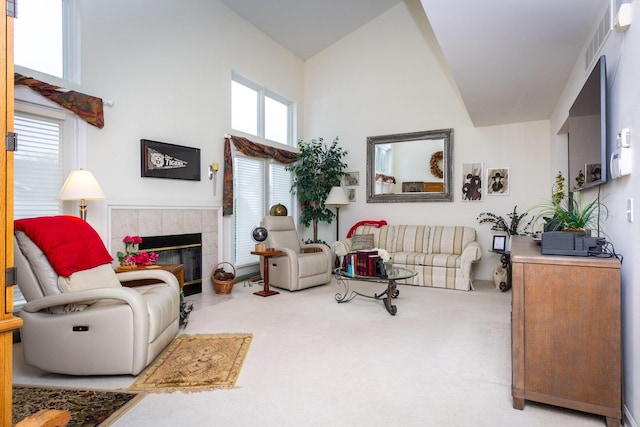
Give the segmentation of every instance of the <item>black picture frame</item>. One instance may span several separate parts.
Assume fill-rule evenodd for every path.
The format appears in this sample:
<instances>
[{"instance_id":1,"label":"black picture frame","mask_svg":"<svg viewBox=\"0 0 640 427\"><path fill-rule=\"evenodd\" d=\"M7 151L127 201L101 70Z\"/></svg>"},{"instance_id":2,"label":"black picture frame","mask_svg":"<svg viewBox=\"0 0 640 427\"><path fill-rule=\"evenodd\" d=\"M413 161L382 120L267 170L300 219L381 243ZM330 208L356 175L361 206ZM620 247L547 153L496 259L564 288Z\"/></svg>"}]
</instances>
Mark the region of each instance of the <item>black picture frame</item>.
<instances>
[{"instance_id":1,"label":"black picture frame","mask_svg":"<svg viewBox=\"0 0 640 427\"><path fill-rule=\"evenodd\" d=\"M173 179L200 181L201 167L201 149L144 139L140 139L141 157L141 177L147 177Z\"/></svg>"},{"instance_id":2,"label":"black picture frame","mask_svg":"<svg viewBox=\"0 0 640 427\"><path fill-rule=\"evenodd\" d=\"M506 249L506 241L507 237L498 235L497 236L493 236L493 240L492 249L494 251L500 252L504 252Z\"/></svg>"}]
</instances>

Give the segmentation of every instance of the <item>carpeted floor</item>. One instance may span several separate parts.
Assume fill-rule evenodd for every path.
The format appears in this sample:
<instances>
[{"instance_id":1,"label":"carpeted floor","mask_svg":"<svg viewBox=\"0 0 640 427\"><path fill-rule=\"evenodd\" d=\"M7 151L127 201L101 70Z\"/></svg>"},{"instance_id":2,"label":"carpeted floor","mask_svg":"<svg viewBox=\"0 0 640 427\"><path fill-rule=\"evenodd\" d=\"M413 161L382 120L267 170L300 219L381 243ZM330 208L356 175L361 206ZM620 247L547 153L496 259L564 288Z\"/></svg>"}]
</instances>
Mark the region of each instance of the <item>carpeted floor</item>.
<instances>
[{"instance_id":1,"label":"carpeted floor","mask_svg":"<svg viewBox=\"0 0 640 427\"><path fill-rule=\"evenodd\" d=\"M153 392L166 391L199 391L217 388L228 388L234 386L247 353L252 339L252 334L203 334L199 335L183 335L174 340L136 380L130 389L135 390L144 390Z\"/></svg>"},{"instance_id":2,"label":"carpeted floor","mask_svg":"<svg viewBox=\"0 0 640 427\"><path fill-rule=\"evenodd\" d=\"M49 409L70 410L71 418L67 426L80 426L84 427L101 426L108 426L145 395L138 392L124 392L101 390L82 390L57 387L14 385L13 390L12 421L13 425L42 409Z\"/></svg>"},{"instance_id":3,"label":"carpeted floor","mask_svg":"<svg viewBox=\"0 0 640 427\"><path fill-rule=\"evenodd\" d=\"M296 426L314 427L441 426L596 427L605 423L601 417L528 402L523 411L513 409L511 395L511 348L510 313L511 293L495 291L492 283L476 283L476 291L469 292L402 286L395 302L398 308L396 317L389 315L380 301L359 297L347 304L337 304L335 294L344 290L334 282L330 285L297 292L286 292L265 299L252 294L257 288L239 285L217 305L200 305L191 315L189 324L183 334L253 333L251 347L234 388L193 393L150 393L115 422L113 427L146 426L162 427L223 425L247 427ZM22 383L117 389L129 387L135 378L129 376L105 377L72 377L47 374L20 364L22 357L21 346L14 345L14 382ZM361 282L353 284L353 289L367 293L381 290L377 286Z\"/></svg>"}]
</instances>

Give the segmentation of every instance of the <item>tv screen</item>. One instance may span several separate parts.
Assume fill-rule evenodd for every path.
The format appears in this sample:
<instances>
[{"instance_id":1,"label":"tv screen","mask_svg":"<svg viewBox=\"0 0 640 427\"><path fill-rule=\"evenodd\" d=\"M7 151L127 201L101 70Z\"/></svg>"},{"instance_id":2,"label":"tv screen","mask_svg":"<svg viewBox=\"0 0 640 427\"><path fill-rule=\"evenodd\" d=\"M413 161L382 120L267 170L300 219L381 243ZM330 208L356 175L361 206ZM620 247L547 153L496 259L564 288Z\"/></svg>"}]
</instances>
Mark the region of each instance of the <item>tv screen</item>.
<instances>
[{"instance_id":1,"label":"tv screen","mask_svg":"<svg viewBox=\"0 0 640 427\"><path fill-rule=\"evenodd\" d=\"M569 111L568 141L568 185L571 190L577 190L592 187L606 182L607 175L606 138L606 70L605 56L601 56L594 67Z\"/></svg>"}]
</instances>

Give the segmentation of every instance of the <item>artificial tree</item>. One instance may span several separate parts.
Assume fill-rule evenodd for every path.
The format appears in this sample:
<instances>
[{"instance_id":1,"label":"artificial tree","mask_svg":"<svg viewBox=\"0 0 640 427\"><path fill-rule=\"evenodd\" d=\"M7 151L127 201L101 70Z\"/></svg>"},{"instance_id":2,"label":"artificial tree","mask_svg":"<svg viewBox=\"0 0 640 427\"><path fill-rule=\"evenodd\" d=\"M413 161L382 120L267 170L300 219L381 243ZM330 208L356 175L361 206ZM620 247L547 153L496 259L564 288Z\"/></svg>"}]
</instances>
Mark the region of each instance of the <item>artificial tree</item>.
<instances>
[{"instance_id":1,"label":"artificial tree","mask_svg":"<svg viewBox=\"0 0 640 427\"><path fill-rule=\"evenodd\" d=\"M290 193L296 195L301 205L301 211L300 222L307 227L313 226L313 242L318 242L318 222L326 222L331 224L334 214L324 203L332 187L340 185L341 179L345 174L344 170L347 166L341 159L349 153L338 146L339 137L336 137L330 146L324 143L323 138L313 139L308 142L300 140L298 144L299 151L298 156L298 161L286 167L286 170L293 172L293 182Z\"/></svg>"}]
</instances>

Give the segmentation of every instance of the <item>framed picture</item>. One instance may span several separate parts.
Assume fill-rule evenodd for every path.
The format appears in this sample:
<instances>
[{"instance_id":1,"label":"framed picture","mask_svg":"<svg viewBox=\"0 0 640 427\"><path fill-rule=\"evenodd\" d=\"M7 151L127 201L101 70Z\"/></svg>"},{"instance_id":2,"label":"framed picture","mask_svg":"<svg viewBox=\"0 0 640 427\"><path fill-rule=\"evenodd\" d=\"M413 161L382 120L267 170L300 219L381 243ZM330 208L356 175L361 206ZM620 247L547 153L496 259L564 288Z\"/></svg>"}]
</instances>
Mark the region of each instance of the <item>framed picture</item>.
<instances>
[{"instance_id":1,"label":"framed picture","mask_svg":"<svg viewBox=\"0 0 640 427\"><path fill-rule=\"evenodd\" d=\"M495 235L497 236L493 236L493 241L492 250L495 251L504 251L506 248L506 242L507 236L503 236Z\"/></svg>"},{"instance_id":2,"label":"framed picture","mask_svg":"<svg viewBox=\"0 0 640 427\"><path fill-rule=\"evenodd\" d=\"M343 177L343 181L345 186L358 186L359 184L359 172L347 172Z\"/></svg>"},{"instance_id":3,"label":"framed picture","mask_svg":"<svg viewBox=\"0 0 640 427\"><path fill-rule=\"evenodd\" d=\"M350 202L356 202L357 200L357 193L355 188L349 188L347 189L346 190L347 197L349 201Z\"/></svg>"},{"instance_id":4,"label":"framed picture","mask_svg":"<svg viewBox=\"0 0 640 427\"><path fill-rule=\"evenodd\" d=\"M141 139L141 177L150 177L189 180L200 181L200 149L154 141Z\"/></svg>"},{"instance_id":5,"label":"framed picture","mask_svg":"<svg viewBox=\"0 0 640 427\"><path fill-rule=\"evenodd\" d=\"M486 187L487 191L487 195L509 195L509 168L488 168L487 171Z\"/></svg>"},{"instance_id":6,"label":"framed picture","mask_svg":"<svg viewBox=\"0 0 640 427\"><path fill-rule=\"evenodd\" d=\"M483 163L464 163L462 166L462 183L463 183L461 191L462 197L462 201L482 201L482 187L483 167Z\"/></svg>"}]
</instances>

